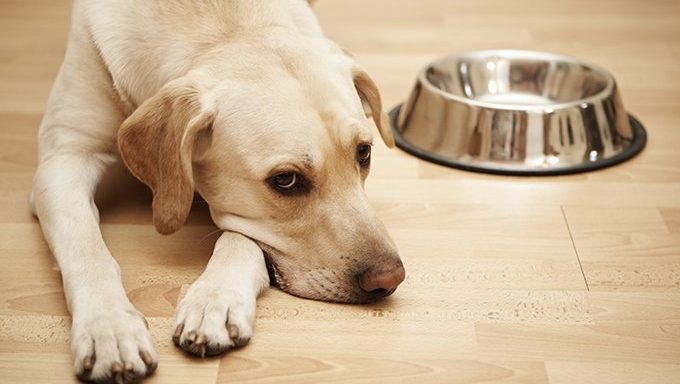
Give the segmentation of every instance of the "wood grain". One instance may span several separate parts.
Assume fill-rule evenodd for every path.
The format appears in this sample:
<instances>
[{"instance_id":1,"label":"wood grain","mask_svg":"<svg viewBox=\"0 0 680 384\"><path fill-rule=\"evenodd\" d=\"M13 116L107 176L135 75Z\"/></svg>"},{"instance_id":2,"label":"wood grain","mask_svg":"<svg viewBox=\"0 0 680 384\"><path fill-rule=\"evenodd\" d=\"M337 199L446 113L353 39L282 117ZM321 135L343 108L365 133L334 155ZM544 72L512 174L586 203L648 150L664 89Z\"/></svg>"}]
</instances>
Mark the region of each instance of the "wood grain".
<instances>
[{"instance_id":1,"label":"wood grain","mask_svg":"<svg viewBox=\"0 0 680 384\"><path fill-rule=\"evenodd\" d=\"M248 346L221 357L203 360L186 357L170 341L176 303L205 266L216 238L205 203L195 202L187 226L171 237L156 234L151 224L150 193L120 166L107 175L98 195L104 238L121 266L125 288L133 303L147 316L161 365L150 383L311 383L328 382L351 383L678 383L680 378L680 129L680 1L668 0L603 0L525 1L484 0L473 2L437 0L320 0L314 7L328 36L349 49L376 79L388 107L404 101L421 66L446 53L489 48L521 48L552 51L581 57L609 69L617 77L626 107L647 126L649 146L637 157L620 166L591 173L559 177L523 178L472 174L427 163L377 144L367 194L395 239L407 269L407 279L393 297L364 307L301 300L271 288L259 299L254 338ZM62 293L60 275L26 202L37 159L37 130L54 77L63 57L70 13L68 0L0 0L0 383L73 383L70 349L70 319Z\"/></svg>"}]
</instances>

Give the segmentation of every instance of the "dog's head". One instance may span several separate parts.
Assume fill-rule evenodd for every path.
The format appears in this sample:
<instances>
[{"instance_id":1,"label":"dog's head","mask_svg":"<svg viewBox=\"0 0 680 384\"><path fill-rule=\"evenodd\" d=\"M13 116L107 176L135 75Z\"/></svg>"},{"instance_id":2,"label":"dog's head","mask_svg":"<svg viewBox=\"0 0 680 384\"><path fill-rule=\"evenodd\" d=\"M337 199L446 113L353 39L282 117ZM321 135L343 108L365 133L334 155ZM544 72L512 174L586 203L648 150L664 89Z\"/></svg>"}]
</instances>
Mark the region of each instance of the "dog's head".
<instances>
[{"instance_id":1,"label":"dog's head","mask_svg":"<svg viewBox=\"0 0 680 384\"><path fill-rule=\"evenodd\" d=\"M369 76L350 58L331 45L316 47L312 43L301 50L318 50L315 57L296 50L257 53L250 64L246 53L233 64L192 73L169 83L137 109L122 125L118 138L121 155L131 172L153 190L154 223L159 232L166 234L178 230L185 221L191 207L194 190L198 191L209 204L213 219L220 228L241 233L257 242L265 253L272 276L283 290L302 297L343 302L368 302L392 293L404 278L404 270L393 242L367 200L364 190L364 182L370 170L372 137L367 118L370 114L386 144L391 147L394 143L377 88Z\"/></svg>"}]
</instances>

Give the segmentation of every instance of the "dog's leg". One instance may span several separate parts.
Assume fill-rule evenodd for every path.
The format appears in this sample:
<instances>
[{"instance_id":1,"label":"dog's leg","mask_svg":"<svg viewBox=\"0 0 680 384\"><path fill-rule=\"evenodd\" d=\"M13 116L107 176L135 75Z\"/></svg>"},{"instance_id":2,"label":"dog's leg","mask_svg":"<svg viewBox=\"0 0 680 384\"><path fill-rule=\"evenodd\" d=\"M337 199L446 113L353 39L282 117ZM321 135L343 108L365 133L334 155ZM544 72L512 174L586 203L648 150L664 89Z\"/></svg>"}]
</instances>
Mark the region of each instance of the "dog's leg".
<instances>
[{"instance_id":1,"label":"dog's leg","mask_svg":"<svg viewBox=\"0 0 680 384\"><path fill-rule=\"evenodd\" d=\"M179 307L176 318L176 328L173 341L187 352L201 356L219 354L231 348L243 345L251 338L256 306L256 297L270 284L262 250L253 241L238 233L224 232L218 240L211 258L204 272L189 288Z\"/></svg>"},{"instance_id":2,"label":"dog's leg","mask_svg":"<svg viewBox=\"0 0 680 384\"><path fill-rule=\"evenodd\" d=\"M37 174L33 195L33 203L47 241L61 270L65 295L72 315L72 346L76 373L82 380L132 382L152 372L157 364L157 359L143 315L135 309L128 299L122 285L119 268L103 241L98 225L98 213L93 201L94 189L109 159L98 155L71 154L56 154L40 164Z\"/></svg>"},{"instance_id":3,"label":"dog's leg","mask_svg":"<svg viewBox=\"0 0 680 384\"><path fill-rule=\"evenodd\" d=\"M116 131L123 118L113 92L110 78L93 46L76 27L84 23L75 23L64 62L55 82L40 131L40 158L31 199L33 208L39 219L45 237L61 271L65 296L72 316L72 347L75 371L79 378L99 382L134 382L152 372L158 363L144 317L133 306L127 297L122 284L119 267L104 243L99 227L98 211L94 203L94 195L97 184L108 165L115 161Z\"/></svg>"}]
</instances>

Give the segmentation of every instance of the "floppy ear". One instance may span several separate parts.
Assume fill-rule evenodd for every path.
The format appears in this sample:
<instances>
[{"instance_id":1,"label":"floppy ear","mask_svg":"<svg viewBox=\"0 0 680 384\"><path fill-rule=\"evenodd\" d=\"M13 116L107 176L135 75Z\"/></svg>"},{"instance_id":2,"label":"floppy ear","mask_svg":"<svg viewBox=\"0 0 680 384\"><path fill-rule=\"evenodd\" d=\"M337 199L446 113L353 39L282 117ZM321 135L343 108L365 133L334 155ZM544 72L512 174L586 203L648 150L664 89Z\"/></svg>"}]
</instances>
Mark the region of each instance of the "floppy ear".
<instances>
[{"instance_id":1,"label":"floppy ear","mask_svg":"<svg viewBox=\"0 0 680 384\"><path fill-rule=\"evenodd\" d=\"M352 71L353 81L356 89L362 102L367 117L372 117L376 125L385 144L391 149L395 144L388 116L382 109L382 103L380 95L376 85L369 75L363 70L355 67Z\"/></svg>"},{"instance_id":2,"label":"floppy ear","mask_svg":"<svg viewBox=\"0 0 680 384\"><path fill-rule=\"evenodd\" d=\"M144 103L130 116L124 121L118 133L118 146L123 161L136 177L150 187L153 193L153 221L157 231L163 234L169 234L178 230L185 222L191 207L194 191L194 184L192 170L192 157L198 136L210 135L215 114L214 107L204 105L201 100L201 94L195 85L187 78L180 78L167 84L155 95Z\"/></svg>"}]
</instances>

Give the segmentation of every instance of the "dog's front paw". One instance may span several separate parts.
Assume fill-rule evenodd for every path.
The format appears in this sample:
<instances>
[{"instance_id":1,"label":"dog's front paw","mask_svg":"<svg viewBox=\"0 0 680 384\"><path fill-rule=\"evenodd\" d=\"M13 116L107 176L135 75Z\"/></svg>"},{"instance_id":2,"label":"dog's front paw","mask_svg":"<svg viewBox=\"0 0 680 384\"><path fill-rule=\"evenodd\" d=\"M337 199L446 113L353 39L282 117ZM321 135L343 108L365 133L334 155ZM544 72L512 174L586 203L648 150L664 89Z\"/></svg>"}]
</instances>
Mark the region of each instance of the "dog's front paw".
<instances>
[{"instance_id":1,"label":"dog's front paw","mask_svg":"<svg viewBox=\"0 0 680 384\"><path fill-rule=\"evenodd\" d=\"M179 307L176 320L176 328L173 337L174 343L189 353L202 356L220 354L232 348L244 345L249 341L252 335L252 328L255 312L255 303L256 295L220 288L220 282L212 282L199 280L191 286Z\"/></svg>"},{"instance_id":2,"label":"dog's front paw","mask_svg":"<svg viewBox=\"0 0 680 384\"><path fill-rule=\"evenodd\" d=\"M85 315L74 317L72 333L72 348L75 361L75 373L80 380L98 383L134 383L151 374L157 368L158 360L148 329L148 325L143 315L132 307L117 307L112 308L100 309L93 309Z\"/></svg>"}]
</instances>

